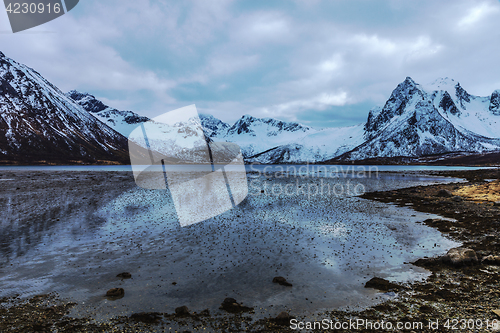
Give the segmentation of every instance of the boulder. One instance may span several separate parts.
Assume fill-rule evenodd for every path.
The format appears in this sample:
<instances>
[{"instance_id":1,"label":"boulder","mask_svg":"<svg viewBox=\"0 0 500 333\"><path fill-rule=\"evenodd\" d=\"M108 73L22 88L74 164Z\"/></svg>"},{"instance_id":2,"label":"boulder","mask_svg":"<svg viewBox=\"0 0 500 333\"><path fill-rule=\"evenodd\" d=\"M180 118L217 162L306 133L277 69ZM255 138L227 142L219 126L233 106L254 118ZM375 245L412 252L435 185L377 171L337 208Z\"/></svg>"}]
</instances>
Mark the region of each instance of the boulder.
<instances>
[{"instance_id":1,"label":"boulder","mask_svg":"<svg viewBox=\"0 0 500 333\"><path fill-rule=\"evenodd\" d=\"M384 279L376 277L371 278L368 282L367 281L364 287L367 288L371 288L386 292L391 291L398 291L406 288L404 287L399 285L388 281Z\"/></svg>"},{"instance_id":2,"label":"boulder","mask_svg":"<svg viewBox=\"0 0 500 333\"><path fill-rule=\"evenodd\" d=\"M226 311L226 312L235 313L246 312L254 310L252 309L254 308L247 307L240 304L233 298L225 298L223 302L219 308Z\"/></svg>"},{"instance_id":3,"label":"boulder","mask_svg":"<svg viewBox=\"0 0 500 333\"><path fill-rule=\"evenodd\" d=\"M490 265L500 265L500 256L494 255L488 255L482 259L482 263Z\"/></svg>"},{"instance_id":4,"label":"boulder","mask_svg":"<svg viewBox=\"0 0 500 333\"><path fill-rule=\"evenodd\" d=\"M182 307L177 307L175 310L175 315L178 316L189 316L190 314L189 310L187 306L180 306Z\"/></svg>"},{"instance_id":5,"label":"boulder","mask_svg":"<svg viewBox=\"0 0 500 333\"><path fill-rule=\"evenodd\" d=\"M451 248L447 253L447 254L440 258L442 261L450 264L457 267L461 266L466 265L474 264L478 262L477 256L474 250L467 248Z\"/></svg>"},{"instance_id":6,"label":"boulder","mask_svg":"<svg viewBox=\"0 0 500 333\"><path fill-rule=\"evenodd\" d=\"M124 279L128 279L132 277L131 275L132 274L128 272L124 272L117 275L117 277Z\"/></svg>"},{"instance_id":7,"label":"boulder","mask_svg":"<svg viewBox=\"0 0 500 333\"><path fill-rule=\"evenodd\" d=\"M279 277L274 277L272 281L273 283L277 283L284 286L288 286L290 287L293 285L287 281L284 277L278 276Z\"/></svg>"},{"instance_id":8,"label":"boulder","mask_svg":"<svg viewBox=\"0 0 500 333\"><path fill-rule=\"evenodd\" d=\"M442 264L442 261L439 259L441 258L421 258L412 263L413 264L420 267L429 267L438 266Z\"/></svg>"},{"instance_id":9,"label":"boulder","mask_svg":"<svg viewBox=\"0 0 500 333\"><path fill-rule=\"evenodd\" d=\"M290 324L290 320L294 319L296 317L290 316L290 314L284 311L280 313L275 317L270 320L271 321L278 325L283 326L289 326Z\"/></svg>"},{"instance_id":10,"label":"boulder","mask_svg":"<svg viewBox=\"0 0 500 333\"><path fill-rule=\"evenodd\" d=\"M107 291L106 296L111 297L119 297L124 296L124 289L122 288L112 288Z\"/></svg>"},{"instance_id":11,"label":"boulder","mask_svg":"<svg viewBox=\"0 0 500 333\"><path fill-rule=\"evenodd\" d=\"M210 311L207 309L203 310L198 314L201 316L210 316Z\"/></svg>"},{"instance_id":12,"label":"boulder","mask_svg":"<svg viewBox=\"0 0 500 333\"><path fill-rule=\"evenodd\" d=\"M136 322L141 322L149 324L156 323L160 320L161 317L159 313L155 312L145 313L147 312L143 312L139 313L135 313L130 316L130 318Z\"/></svg>"},{"instance_id":13,"label":"boulder","mask_svg":"<svg viewBox=\"0 0 500 333\"><path fill-rule=\"evenodd\" d=\"M442 197L452 197L453 195L450 191L445 189L442 189L438 191L437 196Z\"/></svg>"}]
</instances>

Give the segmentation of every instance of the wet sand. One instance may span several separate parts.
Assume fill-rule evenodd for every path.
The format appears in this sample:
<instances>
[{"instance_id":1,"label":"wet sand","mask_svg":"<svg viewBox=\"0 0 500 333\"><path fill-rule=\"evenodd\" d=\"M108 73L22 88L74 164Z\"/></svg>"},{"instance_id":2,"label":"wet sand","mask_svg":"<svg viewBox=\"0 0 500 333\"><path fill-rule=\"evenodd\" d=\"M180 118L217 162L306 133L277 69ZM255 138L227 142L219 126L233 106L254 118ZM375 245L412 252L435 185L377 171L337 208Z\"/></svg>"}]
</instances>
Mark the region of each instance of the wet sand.
<instances>
[{"instance_id":1,"label":"wet sand","mask_svg":"<svg viewBox=\"0 0 500 333\"><path fill-rule=\"evenodd\" d=\"M137 236L154 242L145 246L144 242L120 242L120 235L127 236L120 225L108 224L108 232L117 238L115 251L109 251L109 247L104 247L101 257L79 263L75 262L70 265L58 267L56 271L70 274L58 274L58 294L71 295L73 299L89 297L71 291L71 281L84 281L88 289L94 289L95 297L100 297L91 306L98 309L90 312L82 311L81 304L70 304L53 309L46 304L57 304L62 301L48 297L40 297L26 301L26 296L36 295L38 290L45 290L39 281L33 281L31 290L25 290L24 299L15 301L11 298L3 298L3 304L17 303L9 307L10 311L1 310L5 316L2 326L12 328L12 321L19 320L20 316L25 316L25 327L35 327L39 321L48 327L55 323L61 324L63 331L98 330L124 329L129 326L131 331L136 327L143 327L144 330L161 331L161 327L177 327L194 331L205 328L211 331L242 331L245 327L253 331L272 326L271 331L288 330L264 319L275 316L284 309L296 317L311 318L317 316L324 318L332 316L338 319L354 316L362 316L374 318L405 316L412 313L407 305L412 303L406 299L411 294L420 290L436 279L436 272L426 280L427 275L422 269L422 282L405 283L412 288L412 292L390 293L384 294L372 289L360 290L361 289L346 290L346 299L353 299L352 306L370 306L356 299L352 294L359 293L373 296L374 300L372 307L359 313L352 310L344 311L324 312L329 308L338 308L347 305L328 301L332 299L343 299L339 295L343 289L332 287L332 281L337 281L340 286L349 285L348 281L339 279L343 275L332 269L333 263L327 260L336 251L342 251L342 248L328 247L324 241L314 240L318 230L339 236L344 230L330 221L326 223L308 224L307 228L299 223L282 223L287 220L278 213L283 210L290 211L288 204L284 203L269 206L270 202L265 193L254 197L248 205L254 207L261 207L262 221L268 221L271 213L273 220L280 222L263 229L256 233L256 229L242 220L237 220L238 212L233 212L229 220L218 220L184 234L180 244L191 243L189 249L183 254L182 247L175 248L173 244L165 244L166 235L173 230L180 230L170 226L161 231L166 233L159 239L147 234L152 225L135 226L135 230L141 231ZM46 233L55 232L61 235L75 235L71 242L80 242L90 247L100 243L91 243L89 239L78 239L79 236L89 234L77 232L79 228L102 229L103 219L109 218L109 214L104 217L94 214L95 210L107 203L116 203L116 199L135 187L127 173L61 173L57 175L51 175L51 189L58 188L58 194L47 192L47 174L41 173L24 174L4 172L1 178L9 185L4 189L6 193L25 190L30 197L40 197L40 207L33 206L30 214L16 216L15 211L31 211L26 207L20 210L14 209L29 200L21 195L10 196L7 212L18 221L16 229L2 228L10 231L6 234L10 242L2 242L2 273L8 271L8 266L19 264L18 260L36 246L55 239ZM127 304L128 308L120 318L120 312L110 311L114 315L114 319L104 316L106 320L91 325L85 315L94 319L106 313L106 308L116 308L125 298L111 302L103 302L102 295L109 286L118 284L125 287L127 295L145 288L144 279L138 279L139 285L118 279L113 275L125 266L122 258L126 256L129 267L138 267L143 257L139 251L128 251L139 244L150 256L158 244L162 248L170 246L170 252L180 254L184 257L192 256L192 251L197 251L198 261L188 262L193 266L190 271L186 265L187 261L180 261L183 267L173 265L169 260L170 269L160 271L169 278L157 287L153 285L161 280L161 276L151 276L153 283L146 288L149 292L147 297L163 294L167 289L168 305L157 310L148 308L148 299L135 298L135 304ZM425 213L435 213L436 205L419 203L418 200L408 200L403 190L364 195L368 199L394 203L408 208L398 209L393 205L378 205L363 199L344 198L340 200L351 200L349 206L372 215L377 215L379 219L387 218L393 222L383 223L379 226L375 225L367 234L373 235L381 231L393 230L395 238L416 232L407 228L419 228L419 221L429 220L429 216L423 217L407 206L412 205L417 211L421 209L420 205L428 208ZM356 272L354 284L362 285L374 275L386 274L383 277L405 284L404 270L419 269L409 264L401 270L401 262L387 260L385 264L373 262L374 266L389 265L389 269L369 270ZM227 292L227 297L235 297L239 301L254 308L254 312L241 315L229 315L217 309L223 299L223 294L216 290L222 284ZM361 253L362 249L356 248L355 244L369 244L366 237L344 243L344 249L354 257L345 255L340 263L344 270L349 270L345 266ZM215 251L220 255L225 255L227 259L236 250L244 250L248 260L228 273L232 259L216 260L209 255ZM313 216L320 217L327 215L324 210L329 202L317 203L314 208L299 200L302 204L294 213L317 209L313 215L303 215L307 220ZM152 275L158 271L158 267L152 267L153 262L161 266L162 262L154 258L144 267L131 272L136 277L141 274ZM205 242L213 244L219 238L209 239L214 235L219 235L225 230L230 230L228 243L221 243L204 252ZM200 315L187 317L173 316L175 307L186 304ZM275 285L271 281L274 275L285 275L294 285L291 292L284 287ZM420 257L434 253L442 253L444 249L436 252L428 249L408 256L400 256L398 260L416 261ZM41 269L52 261L48 260L40 263L26 262L17 266L16 274L22 274L22 267L31 270L39 263ZM64 251L75 247L67 246L53 248L54 252L64 253L64 262L71 262L73 253ZM45 322L41 319L26 320L26 314L36 309L50 321ZM123 208L128 215L135 215L141 206L128 205ZM86 265L85 275L76 276L70 273L83 271L70 268L79 264ZM130 311L137 313L142 309L158 315L130 316ZM404 252L399 249L393 253L386 248L378 257L388 258L397 252ZM190 275L198 276L202 274L208 283L200 286L198 278L189 278ZM271 245L263 242L269 234L273 235L269 239L283 240ZM33 232L33 223L27 223L34 219L41 222L35 224L39 231ZM418 187L410 190L420 191L440 186ZM325 290L331 293L321 298L317 290ZM401 215L400 223L394 224L394 216ZM177 271L183 271L183 276L170 277ZM60 224L62 216L66 222L69 215L71 223ZM283 245L290 246L284 250L290 258L283 257ZM466 242L468 237L457 237L457 241ZM215 267L203 266L207 262L214 263ZM418 239L415 244L406 245L418 249ZM209 309L210 316L202 312L205 307ZM70 320L63 314L70 313L70 318L84 318ZM404 239L399 243L411 243L411 239ZM322 281L326 285L322 288L316 286ZM444 185L459 188L462 184ZM379 304L383 299L389 299L388 303ZM421 306L426 305L425 297L423 303L415 303ZM53 202L53 206L46 207L49 201ZM175 234L177 241L182 233ZM252 248L259 250L254 253L250 252ZM198 304L196 294L209 296L198 297ZM401 181L400 176L395 176L397 181ZM427 196L432 196L431 192L425 192ZM309 288L310 284L317 287L313 289ZM89 187L91 191L81 191ZM242 256L237 256L239 264ZM438 268L425 268L433 271ZM405 185L412 184L409 179ZM229 279L224 279L224 275L228 275ZM406 312L399 308L408 308ZM443 207L443 202L436 206ZM33 234L41 236L33 238ZM451 240L447 246L451 248ZM116 205L111 211L116 211ZM240 217L245 212L241 210ZM430 227L436 227L429 222ZM81 282L75 284L81 287ZM283 288L277 292L277 287ZM310 266L310 262L317 263ZM416 274L412 274L413 281ZM213 302L206 302L211 298ZM413 181L418 185L418 180ZM321 258L321 253L326 254ZM414 194L420 192L408 192ZM418 230L429 230L425 228ZM52 263L57 264L58 260Z\"/></svg>"}]
</instances>

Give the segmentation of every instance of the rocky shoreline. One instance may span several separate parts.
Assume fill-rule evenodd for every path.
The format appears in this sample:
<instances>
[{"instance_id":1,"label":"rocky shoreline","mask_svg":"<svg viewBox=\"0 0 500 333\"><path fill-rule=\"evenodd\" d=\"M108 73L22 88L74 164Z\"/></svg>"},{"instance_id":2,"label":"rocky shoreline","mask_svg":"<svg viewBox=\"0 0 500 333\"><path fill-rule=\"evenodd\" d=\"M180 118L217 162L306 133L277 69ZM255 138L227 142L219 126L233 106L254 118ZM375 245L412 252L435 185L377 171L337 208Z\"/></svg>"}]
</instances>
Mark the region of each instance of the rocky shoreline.
<instances>
[{"instance_id":1,"label":"rocky shoreline","mask_svg":"<svg viewBox=\"0 0 500 333\"><path fill-rule=\"evenodd\" d=\"M461 196L456 193L468 194L464 189L473 186L483 190L500 179L500 171L496 169L471 171L425 172L429 174L468 179L468 183L422 186L385 192L366 193L362 198L403 206L411 205L416 211L441 215L444 219L431 219L421 222L438 230L446 236L463 244L462 248L467 248L474 252L476 259L459 265L447 260L435 258L421 258L412 264L429 269L433 273L426 281L400 285L374 277L367 286L398 295L391 300L362 311L328 311L317 315L316 323L322 323L316 331L369 332L382 330L376 324L421 323L422 327L415 326L401 331L416 332L428 331L437 332L454 331L480 332L500 327L491 324L500 319L492 310L500 309L498 283L500 276L500 268L491 256L500 255L499 227L500 223L500 206L487 196L483 201L470 194ZM178 328L176 332L194 332L198 331L213 332L291 332L290 321L293 317L297 329L308 323L297 313L281 313L276 317L257 320L253 319L251 308L241 305L235 299L221 300L221 308L233 309L222 315L212 315L207 311L196 313L182 307L174 313L137 313L127 317L118 317L107 323L97 323L89 318L77 319L67 315L75 304L61 300L53 294L37 296L26 300L16 297L0 299L0 331L19 332L114 332L167 331L171 328ZM352 326L357 321L369 326ZM327 322L329 329L324 329Z\"/></svg>"}]
</instances>

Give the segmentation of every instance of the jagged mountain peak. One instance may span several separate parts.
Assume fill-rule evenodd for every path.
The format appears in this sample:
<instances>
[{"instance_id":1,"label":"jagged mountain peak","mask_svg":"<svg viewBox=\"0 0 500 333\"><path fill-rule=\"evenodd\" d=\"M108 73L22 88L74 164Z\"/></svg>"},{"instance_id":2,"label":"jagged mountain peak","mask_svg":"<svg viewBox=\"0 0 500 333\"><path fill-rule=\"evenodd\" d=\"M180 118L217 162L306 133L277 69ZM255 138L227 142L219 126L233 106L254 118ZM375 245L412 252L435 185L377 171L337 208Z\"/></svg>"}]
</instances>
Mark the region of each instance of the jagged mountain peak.
<instances>
[{"instance_id":1,"label":"jagged mountain peak","mask_svg":"<svg viewBox=\"0 0 500 333\"><path fill-rule=\"evenodd\" d=\"M486 98L471 95L457 82L451 78L438 79L425 89L408 78L404 82L399 84L381 110L375 108L370 111L365 126L365 142L346 155L348 160L381 157L408 156L420 156L460 151L480 152L500 148L500 121L494 115L500 115L500 90Z\"/></svg>"},{"instance_id":2,"label":"jagged mountain peak","mask_svg":"<svg viewBox=\"0 0 500 333\"><path fill-rule=\"evenodd\" d=\"M95 98L95 96L85 92L80 92L76 90L72 90L66 94L66 95L77 103L93 116L118 132L127 137L137 125L143 122L149 121L148 117L141 116L131 111L121 111L106 105L101 101Z\"/></svg>"},{"instance_id":3,"label":"jagged mountain peak","mask_svg":"<svg viewBox=\"0 0 500 333\"><path fill-rule=\"evenodd\" d=\"M425 85L425 89L426 88L431 91L447 90L450 88L454 88L458 82L457 83L454 79L447 77L443 77L445 78L440 77L442 78L438 78L430 83Z\"/></svg>"},{"instance_id":4,"label":"jagged mountain peak","mask_svg":"<svg viewBox=\"0 0 500 333\"><path fill-rule=\"evenodd\" d=\"M237 134L247 133L252 136L256 136L256 132L260 132L265 131L267 136L275 136L282 132L299 132L297 131L305 132L309 131L311 128L295 122L287 122L271 118L257 118L247 114L245 114L232 126L228 130L228 135Z\"/></svg>"},{"instance_id":5,"label":"jagged mountain peak","mask_svg":"<svg viewBox=\"0 0 500 333\"><path fill-rule=\"evenodd\" d=\"M5 57L4 53L0 51L0 58L5 58Z\"/></svg>"},{"instance_id":6,"label":"jagged mountain peak","mask_svg":"<svg viewBox=\"0 0 500 333\"><path fill-rule=\"evenodd\" d=\"M202 118L208 119L221 121L221 120L210 114L204 113L199 113L199 117Z\"/></svg>"},{"instance_id":7,"label":"jagged mountain peak","mask_svg":"<svg viewBox=\"0 0 500 333\"><path fill-rule=\"evenodd\" d=\"M406 109L408 104L413 97L417 95L417 99L423 100L426 94L414 80L410 77L406 77L406 79L396 87L382 109L380 110L376 109L372 109L368 116L368 119L365 125L365 137L368 139L372 138L376 132L384 128L394 117L401 116Z\"/></svg>"},{"instance_id":8,"label":"jagged mountain peak","mask_svg":"<svg viewBox=\"0 0 500 333\"><path fill-rule=\"evenodd\" d=\"M403 84L407 85L408 86L415 86L417 85L413 79L409 76L407 76L403 82Z\"/></svg>"},{"instance_id":9,"label":"jagged mountain peak","mask_svg":"<svg viewBox=\"0 0 500 333\"><path fill-rule=\"evenodd\" d=\"M70 90L66 95L73 99L79 104L85 108L88 112L95 113L105 110L109 107L101 101L96 99L95 96L85 92L81 92L74 90Z\"/></svg>"},{"instance_id":10,"label":"jagged mountain peak","mask_svg":"<svg viewBox=\"0 0 500 333\"><path fill-rule=\"evenodd\" d=\"M206 136L210 138L215 137L222 134L226 132L230 125L213 116L213 115L201 113L199 116L202 126Z\"/></svg>"},{"instance_id":11,"label":"jagged mountain peak","mask_svg":"<svg viewBox=\"0 0 500 333\"><path fill-rule=\"evenodd\" d=\"M228 134L238 134L247 133L255 135L253 130L250 128L251 124L252 123L257 119L249 115L243 115L240 119L235 122L228 130Z\"/></svg>"},{"instance_id":12,"label":"jagged mountain peak","mask_svg":"<svg viewBox=\"0 0 500 333\"><path fill-rule=\"evenodd\" d=\"M438 92L443 91L447 92L457 103L462 109L466 109L466 103L470 103L472 96L463 88L459 82L447 77L443 78L440 78L436 80L429 84L423 86L424 89L429 92Z\"/></svg>"},{"instance_id":13,"label":"jagged mountain peak","mask_svg":"<svg viewBox=\"0 0 500 333\"><path fill-rule=\"evenodd\" d=\"M246 114L242 116L241 119L244 120L250 120L257 119L257 118L252 116L248 114Z\"/></svg>"},{"instance_id":14,"label":"jagged mountain peak","mask_svg":"<svg viewBox=\"0 0 500 333\"><path fill-rule=\"evenodd\" d=\"M420 91L419 86L410 76L406 77L404 81L399 84L398 85L393 91L391 96L410 95L416 92L416 91Z\"/></svg>"},{"instance_id":15,"label":"jagged mountain peak","mask_svg":"<svg viewBox=\"0 0 500 333\"><path fill-rule=\"evenodd\" d=\"M82 99L86 97L90 97L94 98L96 97L90 94L85 92L81 92L76 90L72 90L68 92L67 95L76 100L78 100Z\"/></svg>"},{"instance_id":16,"label":"jagged mountain peak","mask_svg":"<svg viewBox=\"0 0 500 333\"><path fill-rule=\"evenodd\" d=\"M72 98L73 100L78 101L84 99L96 99L95 96L90 94L91 93L76 91L78 90L72 90L65 94L68 96Z\"/></svg>"},{"instance_id":17,"label":"jagged mountain peak","mask_svg":"<svg viewBox=\"0 0 500 333\"><path fill-rule=\"evenodd\" d=\"M471 95L461 86L459 82L447 77L438 79L430 84L422 86L414 81L411 77L408 77L394 89L390 97L382 109L374 109L369 112L367 121L365 125L365 137L369 139L373 138L378 131L382 130L394 119L403 115L404 112L414 110L417 115L422 114L427 115L433 112L442 112L446 115L452 115L457 117L461 117L462 113L466 111L470 104L476 97ZM434 109L431 105L434 105Z\"/></svg>"}]
</instances>

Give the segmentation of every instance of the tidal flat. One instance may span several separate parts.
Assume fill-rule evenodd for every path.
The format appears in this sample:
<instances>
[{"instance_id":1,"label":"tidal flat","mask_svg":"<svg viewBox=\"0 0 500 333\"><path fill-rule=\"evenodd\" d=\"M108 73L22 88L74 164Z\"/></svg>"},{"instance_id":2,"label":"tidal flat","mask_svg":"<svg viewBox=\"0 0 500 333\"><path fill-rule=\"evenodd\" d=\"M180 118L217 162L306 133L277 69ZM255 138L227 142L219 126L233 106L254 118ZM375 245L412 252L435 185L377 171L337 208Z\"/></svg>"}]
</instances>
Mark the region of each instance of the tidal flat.
<instances>
[{"instance_id":1,"label":"tidal flat","mask_svg":"<svg viewBox=\"0 0 500 333\"><path fill-rule=\"evenodd\" d=\"M7 309L15 303L49 294L56 295L58 300L72 303L60 314L65 318L71 318L107 328L128 326L119 319L143 313L155 313L150 322L137 321L153 331L160 327L178 329L240 331L283 311L307 319L332 310L354 312L396 300L402 296L395 292L381 292L364 286L373 276L404 284L413 284L427 280L431 274L430 269L410 264L420 258L438 256L462 243L421 222L440 217L429 212L418 212L412 208L413 203L377 202L361 197L364 193L391 191L434 184L461 183L462 179L418 174L392 173L366 177L279 176L254 172L248 173L249 195L238 207L211 219L186 227L179 226L171 198L163 190L147 190L137 187L130 172L88 171L2 171L0 201L2 211L0 247L0 295L3 299L2 308ZM204 314L216 319L227 314L219 305L228 297L253 310L245 314L244 325L239 327L237 317L226 327L201 321L177 320L168 316L181 306L186 306L191 313ZM312 189L323 182L345 190L327 193ZM124 296L115 300L105 296L109 288L124 288ZM284 286L271 282L275 276L284 276L293 286ZM116 276L127 271L133 278L125 279Z\"/></svg>"}]
</instances>

